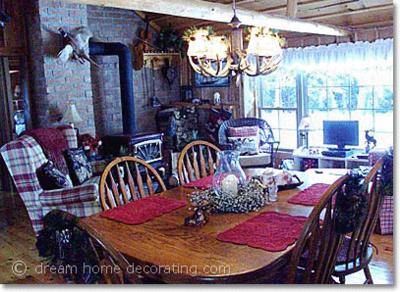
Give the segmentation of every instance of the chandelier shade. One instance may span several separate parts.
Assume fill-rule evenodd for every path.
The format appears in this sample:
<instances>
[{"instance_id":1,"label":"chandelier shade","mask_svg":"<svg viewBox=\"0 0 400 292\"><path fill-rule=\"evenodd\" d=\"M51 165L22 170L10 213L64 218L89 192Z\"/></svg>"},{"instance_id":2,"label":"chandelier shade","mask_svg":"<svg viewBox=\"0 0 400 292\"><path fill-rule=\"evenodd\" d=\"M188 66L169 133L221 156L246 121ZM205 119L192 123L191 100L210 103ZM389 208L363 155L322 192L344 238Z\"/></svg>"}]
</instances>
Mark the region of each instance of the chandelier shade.
<instances>
[{"instance_id":1,"label":"chandelier shade","mask_svg":"<svg viewBox=\"0 0 400 292\"><path fill-rule=\"evenodd\" d=\"M241 24L235 13L235 4L233 4L234 15L230 24L232 30L230 36L219 36L214 34L211 27L198 29L192 28L186 32L184 38L188 43L188 49L187 54L190 64L194 71L208 77L225 77L230 74L240 77L241 74L246 74L250 76L266 75L276 70L282 59L282 51L283 41L278 35L267 28L263 27L253 27L249 29L249 33L247 37L248 45L246 49L243 49L243 31L240 27Z\"/></svg>"}]
</instances>

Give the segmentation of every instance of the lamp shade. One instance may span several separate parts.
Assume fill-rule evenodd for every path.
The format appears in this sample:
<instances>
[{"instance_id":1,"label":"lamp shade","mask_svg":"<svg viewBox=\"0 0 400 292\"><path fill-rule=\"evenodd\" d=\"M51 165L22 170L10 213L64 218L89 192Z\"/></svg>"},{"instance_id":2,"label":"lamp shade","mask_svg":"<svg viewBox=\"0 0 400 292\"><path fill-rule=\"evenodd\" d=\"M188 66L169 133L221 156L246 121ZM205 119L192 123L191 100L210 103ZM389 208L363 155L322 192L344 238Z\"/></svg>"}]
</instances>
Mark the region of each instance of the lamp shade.
<instances>
[{"instance_id":1,"label":"lamp shade","mask_svg":"<svg viewBox=\"0 0 400 292\"><path fill-rule=\"evenodd\" d=\"M73 103L69 103L65 112L62 119L62 122L68 124L73 124L78 123L83 121L83 120L80 116L76 108L76 105Z\"/></svg>"},{"instance_id":2,"label":"lamp shade","mask_svg":"<svg viewBox=\"0 0 400 292\"><path fill-rule=\"evenodd\" d=\"M308 116L304 116L301 120L299 126L299 130L309 130L311 123L311 118Z\"/></svg>"},{"instance_id":3,"label":"lamp shade","mask_svg":"<svg viewBox=\"0 0 400 292\"><path fill-rule=\"evenodd\" d=\"M253 27L251 31L247 52L249 54L258 56L263 57L270 57L277 56L282 54L282 50L279 39L278 37L272 34L265 28L261 28Z\"/></svg>"}]
</instances>

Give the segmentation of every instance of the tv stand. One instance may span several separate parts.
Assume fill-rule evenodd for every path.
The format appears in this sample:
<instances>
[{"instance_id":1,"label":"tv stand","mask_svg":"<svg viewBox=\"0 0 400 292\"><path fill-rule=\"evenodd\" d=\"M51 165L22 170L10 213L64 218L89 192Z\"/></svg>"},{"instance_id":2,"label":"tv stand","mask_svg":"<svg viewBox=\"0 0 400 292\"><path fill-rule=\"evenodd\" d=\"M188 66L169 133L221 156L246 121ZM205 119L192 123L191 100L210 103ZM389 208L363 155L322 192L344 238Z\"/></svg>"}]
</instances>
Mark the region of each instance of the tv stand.
<instances>
[{"instance_id":1,"label":"tv stand","mask_svg":"<svg viewBox=\"0 0 400 292\"><path fill-rule=\"evenodd\" d=\"M361 150L348 149L354 151L349 156L345 157L335 157L325 156L321 153L331 149L324 147L311 147L307 148L301 147L293 151L293 156L296 170L303 171L309 168L339 168L348 169L355 168L361 166L368 166L369 164L368 157L363 158L356 157L364 152ZM336 150L339 148L335 148Z\"/></svg>"}]
</instances>

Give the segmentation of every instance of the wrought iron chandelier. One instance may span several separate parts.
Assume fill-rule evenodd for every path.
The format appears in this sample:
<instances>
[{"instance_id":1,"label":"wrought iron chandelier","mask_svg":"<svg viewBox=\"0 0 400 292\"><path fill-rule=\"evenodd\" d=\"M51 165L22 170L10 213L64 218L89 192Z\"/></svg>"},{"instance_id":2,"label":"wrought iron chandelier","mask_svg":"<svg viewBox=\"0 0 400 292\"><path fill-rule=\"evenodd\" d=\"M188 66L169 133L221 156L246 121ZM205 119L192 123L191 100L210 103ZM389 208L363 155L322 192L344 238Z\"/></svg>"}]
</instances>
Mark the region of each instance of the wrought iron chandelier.
<instances>
[{"instance_id":1,"label":"wrought iron chandelier","mask_svg":"<svg viewBox=\"0 0 400 292\"><path fill-rule=\"evenodd\" d=\"M196 72L209 77L225 77L231 74L239 77L243 74L250 76L266 75L276 70L282 58L282 48L284 41L278 35L267 28L263 27L251 27L247 36L248 45L245 51L243 48L243 30L241 27L241 23L236 14L236 5L235 0L233 2L233 9L234 15L229 25L232 29L229 37L222 35L221 36L215 35L210 27L190 30L186 33L185 38L188 42L188 50L187 55L192 68Z\"/></svg>"}]
</instances>

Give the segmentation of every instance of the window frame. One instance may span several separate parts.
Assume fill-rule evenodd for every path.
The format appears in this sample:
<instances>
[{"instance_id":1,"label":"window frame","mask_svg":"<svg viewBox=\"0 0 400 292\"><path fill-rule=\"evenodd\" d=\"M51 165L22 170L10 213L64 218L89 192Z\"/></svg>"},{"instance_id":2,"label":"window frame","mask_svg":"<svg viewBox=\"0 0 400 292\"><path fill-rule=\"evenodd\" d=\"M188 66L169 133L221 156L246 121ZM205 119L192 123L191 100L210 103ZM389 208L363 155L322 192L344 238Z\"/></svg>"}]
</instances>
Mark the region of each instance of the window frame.
<instances>
[{"instance_id":1,"label":"window frame","mask_svg":"<svg viewBox=\"0 0 400 292\"><path fill-rule=\"evenodd\" d=\"M303 140L301 139L298 127L303 116L309 115L310 111L322 109L318 108L308 107L309 98L308 93L309 86L308 85L307 74L313 74L308 72L298 71L295 76L296 82L296 86L295 90L297 107L285 107L279 106L277 107L263 106L263 95L261 95L258 104L256 113L259 118L262 116L262 111L278 111L278 117L279 119L279 111L296 111L296 125L297 139L296 148L279 148L284 151L292 151L302 146L301 144ZM352 114L356 111L368 111L372 116L372 126L375 133L377 133L376 128L376 111L383 110L376 106L376 88L383 87L391 87L394 102L394 84L377 84L373 81L369 84L365 84L363 83L356 86L359 88L369 88L372 92L372 103L371 108L364 108L366 107L352 109L350 108L351 98L347 98L345 111L348 116L349 120L351 120ZM327 97L329 93L329 89L337 87L348 88L350 96L353 92L354 87L353 80L349 79L346 86L335 86L327 83L329 78L326 73L321 72L324 74L325 81L323 86L311 86L315 88L324 88ZM280 130L293 130L286 128L281 128L278 121L278 128L273 128L274 131L279 130L278 136L280 137ZM332 105L326 109L328 112L339 108ZM392 132L388 131L379 131L377 132L386 135L391 133L393 136L394 130ZM281 85L279 82L279 86L276 86L275 89L279 89L279 98L281 98ZM360 133L360 142L358 148L362 148L363 144L361 132ZM393 120L394 118L394 105L392 106ZM262 87L260 83L260 91ZM310 141L306 141L307 145ZM309 139L307 134L307 139Z\"/></svg>"}]
</instances>

